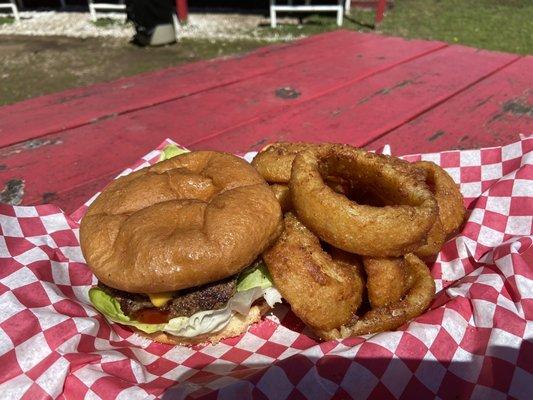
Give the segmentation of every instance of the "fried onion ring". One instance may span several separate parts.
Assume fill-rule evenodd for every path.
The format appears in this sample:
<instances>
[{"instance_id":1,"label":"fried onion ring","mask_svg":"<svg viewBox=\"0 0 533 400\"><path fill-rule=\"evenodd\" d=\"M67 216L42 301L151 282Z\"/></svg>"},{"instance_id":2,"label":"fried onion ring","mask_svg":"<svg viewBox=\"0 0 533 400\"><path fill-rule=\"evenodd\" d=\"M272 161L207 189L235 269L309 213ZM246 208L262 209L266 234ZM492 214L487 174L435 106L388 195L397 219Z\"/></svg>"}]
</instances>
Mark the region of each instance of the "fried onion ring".
<instances>
[{"instance_id":1,"label":"fried onion ring","mask_svg":"<svg viewBox=\"0 0 533 400\"><path fill-rule=\"evenodd\" d=\"M360 273L356 256L343 253L334 253L334 258L323 250L317 237L310 231L291 213L286 213L284 218L285 224L285 230L275 244L263 254L263 258L273 279L275 286L290 305L294 313L313 329L318 330L329 330L352 322L356 311L362 302L363 282Z\"/></svg>"},{"instance_id":2,"label":"fried onion ring","mask_svg":"<svg viewBox=\"0 0 533 400\"><path fill-rule=\"evenodd\" d=\"M277 184L271 184L270 187L274 193L280 205L283 212L286 212L292 209L292 203L289 189L287 185Z\"/></svg>"},{"instance_id":3,"label":"fried onion ring","mask_svg":"<svg viewBox=\"0 0 533 400\"><path fill-rule=\"evenodd\" d=\"M432 162L426 161L420 161L413 164L417 168L423 169L427 172L427 177L426 181L429 187L432 189L439 208L439 216L445 236L453 234L462 224L464 220L466 212L463 201L463 197L459 190L457 185L448 173L444 169Z\"/></svg>"},{"instance_id":4,"label":"fried onion ring","mask_svg":"<svg viewBox=\"0 0 533 400\"><path fill-rule=\"evenodd\" d=\"M434 225L428 233L427 243L416 251L415 254L424 259L430 258L439 253L447 237L453 233L462 225L465 214L465 210L463 202L463 198L456 184L446 171L439 166L431 162L425 161L421 161L413 164L418 169L425 171L426 175L425 181L434 194L439 210L438 217Z\"/></svg>"},{"instance_id":5,"label":"fried onion ring","mask_svg":"<svg viewBox=\"0 0 533 400\"><path fill-rule=\"evenodd\" d=\"M402 173L389 161L389 157L378 155L344 145L323 145L298 153L293 162L289 186L294 207L300 220L323 240L336 247L352 253L374 257L396 257L415 250L425 243L427 234L435 222L438 210L434 196L424 184L410 175ZM323 177L338 176L351 182L353 190L362 187L390 200L394 205L377 207L359 204L336 192L326 184Z\"/></svg>"},{"instance_id":6,"label":"fried onion ring","mask_svg":"<svg viewBox=\"0 0 533 400\"><path fill-rule=\"evenodd\" d=\"M426 244L422 246L415 251L415 254L419 257L423 259L428 259L438 254L440 251L446 239L446 236L442 226L441 220L439 215L434 224L428 233L426 241Z\"/></svg>"},{"instance_id":7,"label":"fried onion ring","mask_svg":"<svg viewBox=\"0 0 533 400\"><path fill-rule=\"evenodd\" d=\"M366 283L367 293L370 304L372 308L384 307L392 303L399 301L405 294L409 287L408 273L405 267L403 258L375 258L363 257L363 265L367 276Z\"/></svg>"},{"instance_id":8,"label":"fried onion ring","mask_svg":"<svg viewBox=\"0 0 533 400\"><path fill-rule=\"evenodd\" d=\"M327 340L339 339L396 329L410 320L422 314L429 306L435 294L435 283L425 263L413 254L404 255L405 265L412 280L412 284L404 298L400 301L384 307L380 307L370 310L354 323L350 325L344 325L337 329L317 331L320 337Z\"/></svg>"},{"instance_id":9,"label":"fried onion ring","mask_svg":"<svg viewBox=\"0 0 533 400\"><path fill-rule=\"evenodd\" d=\"M257 154L254 158L251 163L268 183L288 183L290 179L292 164L295 157L301 151L316 147L316 144L308 143L301 143L278 142L270 145L265 149Z\"/></svg>"}]
</instances>

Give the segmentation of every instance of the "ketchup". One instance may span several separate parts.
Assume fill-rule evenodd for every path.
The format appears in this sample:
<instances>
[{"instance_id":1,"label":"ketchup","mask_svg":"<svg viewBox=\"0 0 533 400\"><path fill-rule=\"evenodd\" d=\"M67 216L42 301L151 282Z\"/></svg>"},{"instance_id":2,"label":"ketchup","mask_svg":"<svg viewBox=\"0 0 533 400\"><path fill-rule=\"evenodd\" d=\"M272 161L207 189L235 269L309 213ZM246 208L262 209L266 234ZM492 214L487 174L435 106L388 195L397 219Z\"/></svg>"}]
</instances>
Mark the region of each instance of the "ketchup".
<instances>
[{"instance_id":1,"label":"ketchup","mask_svg":"<svg viewBox=\"0 0 533 400\"><path fill-rule=\"evenodd\" d=\"M156 324L167 323L169 320L169 312L160 310L156 308L145 309L140 311L135 315L135 319L140 322L145 323L152 324Z\"/></svg>"}]
</instances>

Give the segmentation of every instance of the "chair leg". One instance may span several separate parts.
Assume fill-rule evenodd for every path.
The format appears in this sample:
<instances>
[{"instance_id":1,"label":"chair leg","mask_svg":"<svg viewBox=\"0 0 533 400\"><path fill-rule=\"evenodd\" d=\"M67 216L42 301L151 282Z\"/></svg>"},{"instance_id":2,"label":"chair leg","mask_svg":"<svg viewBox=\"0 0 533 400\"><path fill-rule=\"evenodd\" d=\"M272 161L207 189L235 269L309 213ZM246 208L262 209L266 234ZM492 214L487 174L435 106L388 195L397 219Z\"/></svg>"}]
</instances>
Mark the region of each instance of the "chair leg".
<instances>
[{"instance_id":1,"label":"chair leg","mask_svg":"<svg viewBox=\"0 0 533 400\"><path fill-rule=\"evenodd\" d=\"M271 28L276 28L277 24L276 16L276 12L275 5L276 5L275 0L270 0L270 16Z\"/></svg>"},{"instance_id":2,"label":"chair leg","mask_svg":"<svg viewBox=\"0 0 533 400\"><path fill-rule=\"evenodd\" d=\"M93 22L96 22L97 20L97 16L96 11L93 5L92 1L89 1L89 5L90 17Z\"/></svg>"},{"instance_id":3,"label":"chair leg","mask_svg":"<svg viewBox=\"0 0 533 400\"><path fill-rule=\"evenodd\" d=\"M343 5L343 1L341 0L338 1L337 20L337 24L338 26L342 26L343 22L343 12L344 14Z\"/></svg>"},{"instance_id":4,"label":"chair leg","mask_svg":"<svg viewBox=\"0 0 533 400\"><path fill-rule=\"evenodd\" d=\"M186 0L176 0L176 5L178 18L181 23L187 23L188 17L188 1Z\"/></svg>"},{"instance_id":5,"label":"chair leg","mask_svg":"<svg viewBox=\"0 0 533 400\"><path fill-rule=\"evenodd\" d=\"M347 0L345 1L345 5L344 12L345 10L345 15L349 15L350 14L351 4L351 0Z\"/></svg>"},{"instance_id":6,"label":"chair leg","mask_svg":"<svg viewBox=\"0 0 533 400\"><path fill-rule=\"evenodd\" d=\"M11 6L12 11L15 19L15 21L20 21L20 16L18 10L17 4L16 4L15 0L11 0L12 5Z\"/></svg>"},{"instance_id":7,"label":"chair leg","mask_svg":"<svg viewBox=\"0 0 533 400\"><path fill-rule=\"evenodd\" d=\"M375 24L376 24L380 23L383 19L384 13L386 6L386 0L379 0L378 2L375 19Z\"/></svg>"}]
</instances>

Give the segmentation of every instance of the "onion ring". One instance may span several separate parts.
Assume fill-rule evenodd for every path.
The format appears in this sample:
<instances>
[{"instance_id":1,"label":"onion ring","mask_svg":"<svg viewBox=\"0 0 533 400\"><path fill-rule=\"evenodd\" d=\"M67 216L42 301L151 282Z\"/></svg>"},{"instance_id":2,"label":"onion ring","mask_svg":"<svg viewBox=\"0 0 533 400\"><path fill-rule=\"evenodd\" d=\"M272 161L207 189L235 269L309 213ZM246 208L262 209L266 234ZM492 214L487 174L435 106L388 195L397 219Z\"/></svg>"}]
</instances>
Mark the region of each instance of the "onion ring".
<instances>
[{"instance_id":1,"label":"onion ring","mask_svg":"<svg viewBox=\"0 0 533 400\"><path fill-rule=\"evenodd\" d=\"M277 184L271 184L270 187L274 193L277 199L281 206L282 212L286 212L292 209L292 202L289 189L287 185Z\"/></svg>"},{"instance_id":2,"label":"onion ring","mask_svg":"<svg viewBox=\"0 0 533 400\"><path fill-rule=\"evenodd\" d=\"M461 226L464 220L466 211L464 206L463 197L459 190L457 185L448 173L444 169L432 162L426 161L420 161L413 164L417 168L423 169L427 172L427 177L426 181L428 185L432 189L439 208L439 216L445 236L452 234Z\"/></svg>"},{"instance_id":3,"label":"onion ring","mask_svg":"<svg viewBox=\"0 0 533 400\"><path fill-rule=\"evenodd\" d=\"M447 237L458 229L462 224L466 212L463 203L463 198L456 184L446 171L439 166L431 162L425 161L421 161L413 164L416 168L425 171L426 177L425 181L434 194L439 210L438 217L434 225L428 233L427 243L416 251L415 254L424 259L430 258L439 253Z\"/></svg>"},{"instance_id":4,"label":"onion ring","mask_svg":"<svg viewBox=\"0 0 533 400\"><path fill-rule=\"evenodd\" d=\"M384 307L388 305L396 302L403 298L409 287L408 275L405 267L403 258L375 258L363 257L363 265L367 276L366 283L367 293L370 304L372 308Z\"/></svg>"},{"instance_id":5,"label":"onion ring","mask_svg":"<svg viewBox=\"0 0 533 400\"><path fill-rule=\"evenodd\" d=\"M251 163L267 182L272 183L288 183L290 179L292 164L295 157L301 151L316 147L319 145L308 143L301 143L278 142L270 145L255 156Z\"/></svg>"},{"instance_id":6,"label":"onion ring","mask_svg":"<svg viewBox=\"0 0 533 400\"><path fill-rule=\"evenodd\" d=\"M282 212L286 212L292 210L292 201L289 187L286 185L273 183L275 184L270 184L270 187L281 206ZM335 180L333 176L331 179L326 181L327 185L331 187L335 192L343 194L348 195L350 189L346 187L343 182Z\"/></svg>"},{"instance_id":7,"label":"onion ring","mask_svg":"<svg viewBox=\"0 0 533 400\"><path fill-rule=\"evenodd\" d=\"M318 330L329 330L351 322L362 301L363 284L356 256L338 252L333 257L323 250L317 237L310 231L291 213L286 213L284 218L285 224L285 230L275 244L263 254L263 258L273 279L275 286L290 305L294 313L313 329Z\"/></svg>"},{"instance_id":8,"label":"onion ring","mask_svg":"<svg viewBox=\"0 0 533 400\"><path fill-rule=\"evenodd\" d=\"M438 211L434 196L424 184L409 174L402 174L388 158L344 145L323 145L300 152L294 159L289 186L294 207L300 220L323 240L336 247L352 253L374 257L384 257L399 256L415 250L425 243L427 234L435 222ZM351 182L353 188L363 187L388 199L396 205L377 207L359 204L336 192L325 184L323 176L341 176Z\"/></svg>"},{"instance_id":9,"label":"onion ring","mask_svg":"<svg viewBox=\"0 0 533 400\"><path fill-rule=\"evenodd\" d=\"M422 246L415 251L415 254L419 257L423 259L428 259L438 254L440 251L446 239L446 236L442 226L441 220L439 215L434 224L428 233L426 241L426 244Z\"/></svg>"},{"instance_id":10,"label":"onion ring","mask_svg":"<svg viewBox=\"0 0 533 400\"><path fill-rule=\"evenodd\" d=\"M429 306L435 294L435 283L425 263L412 253L404 255L405 265L412 279L412 284L404 298L400 301L385 307L381 307L370 310L354 323L350 325L346 325L328 331L324 330L316 332L322 338L328 340L340 339L396 329L410 320L422 314Z\"/></svg>"}]
</instances>

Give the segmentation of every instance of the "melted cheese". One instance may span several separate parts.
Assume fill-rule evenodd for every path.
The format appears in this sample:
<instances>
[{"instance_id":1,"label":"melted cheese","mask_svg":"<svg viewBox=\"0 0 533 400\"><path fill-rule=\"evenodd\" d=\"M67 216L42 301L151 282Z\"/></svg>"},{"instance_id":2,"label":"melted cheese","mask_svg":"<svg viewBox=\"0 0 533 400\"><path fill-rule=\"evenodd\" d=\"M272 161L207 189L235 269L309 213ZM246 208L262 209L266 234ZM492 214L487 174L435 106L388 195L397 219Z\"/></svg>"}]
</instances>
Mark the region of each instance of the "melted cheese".
<instances>
[{"instance_id":1,"label":"melted cheese","mask_svg":"<svg viewBox=\"0 0 533 400\"><path fill-rule=\"evenodd\" d=\"M167 302L171 300L173 296L173 292L162 292L158 293L146 294L149 296L150 300L155 307L160 307L165 306Z\"/></svg>"}]
</instances>

